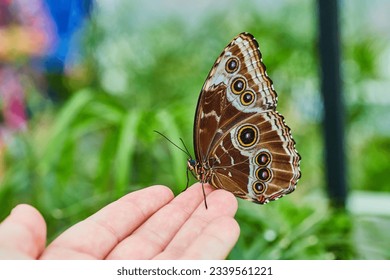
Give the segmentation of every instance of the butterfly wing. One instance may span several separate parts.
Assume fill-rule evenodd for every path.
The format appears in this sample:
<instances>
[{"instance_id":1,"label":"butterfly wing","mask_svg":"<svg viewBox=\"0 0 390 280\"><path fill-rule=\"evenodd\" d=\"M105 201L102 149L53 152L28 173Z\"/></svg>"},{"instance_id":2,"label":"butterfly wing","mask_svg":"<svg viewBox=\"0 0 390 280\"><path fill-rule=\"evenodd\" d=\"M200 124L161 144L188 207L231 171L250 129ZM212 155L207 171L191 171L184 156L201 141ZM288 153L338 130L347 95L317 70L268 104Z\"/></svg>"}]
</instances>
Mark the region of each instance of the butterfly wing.
<instances>
[{"instance_id":1,"label":"butterfly wing","mask_svg":"<svg viewBox=\"0 0 390 280\"><path fill-rule=\"evenodd\" d=\"M194 143L196 159L201 165L210 170L209 182L216 188L226 189L239 197L259 203L266 203L294 190L300 175L299 165L300 157L295 148L295 143L291 135L290 130L285 124L282 116L275 111L277 104L277 95L273 87L272 80L268 77L257 42L251 34L243 33L237 36L224 50L215 63L208 76L202 89L197 106L194 128Z\"/></svg>"},{"instance_id":2,"label":"butterfly wing","mask_svg":"<svg viewBox=\"0 0 390 280\"><path fill-rule=\"evenodd\" d=\"M195 116L194 131L194 146L197 160L203 160L208 154L212 146L219 141L223 131L231 128L238 121L247 117L247 114L256 113L276 108L277 102L277 95L273 88L272 82L266 73L266 68L262 61L257 42L251 34L247 33L241 33L227 46L216 61L209 74L204 84L199 98ZM241 105L240 96L236 90L242 81L242 76L251 86L251 90L246 92L248 97L252 94L254 95L254 101L248 106Z\"/></svg>"},{"instance_id":3,"label":"butterfly wing","mask_svg":"<svg viewBox=\"0 0 390 280\"><path fill-rule=\"evenodd\" d=\"M222 188L227 190L239 197L258 203L262 204L280 197L293 191L300 176L299 167L299 162L300 158L295 148L295 143L291 136L290 129L285 125L283 117L278 113L272 110L259 114L254 114L236 125L220 140L218 145L213 147L210 153L209 157L213 159L213 175L210 183L217 188Z\"/></svg>"}]
</instances>

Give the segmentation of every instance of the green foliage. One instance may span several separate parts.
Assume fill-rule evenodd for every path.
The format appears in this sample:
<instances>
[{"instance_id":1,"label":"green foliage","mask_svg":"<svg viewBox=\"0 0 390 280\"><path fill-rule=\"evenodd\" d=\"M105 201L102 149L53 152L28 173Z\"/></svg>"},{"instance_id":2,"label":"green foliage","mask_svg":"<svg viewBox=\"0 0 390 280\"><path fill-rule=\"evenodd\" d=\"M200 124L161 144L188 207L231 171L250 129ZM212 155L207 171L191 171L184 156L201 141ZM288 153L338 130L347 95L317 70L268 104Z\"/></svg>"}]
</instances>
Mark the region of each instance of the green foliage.
<instances>
[{"instance_id":1,"label":"green foliage","mask_svg":"<svg viewBox=\"0 0 390 280\"><path fill-rule=\"evenodd\" d=\"M390 185L385 182L390 182L390 176L388 166L389 168L390 150L389 139L386 137L373 137L366 142L367 144L361 151L364 159L359 166L363 171L371 175L370 177L366 176L361 176L362 180L357 187L361 188L361 189L365 188L371 190L390 192ZM373 178L381 178L380 182L371 180ZM368 154L371 157L365 157L363 156Z\"/></svg>"},{"instance_id":2,"label":"green foliage","mask_svg":"<svg viewBox=\"0 0 390 280\"><path fill-rule=\"evenodd\" d=\"M292 203L287 200L281 201L277 203L272 203L259 210L257 205L248 204L244 202L240 203L240 208L237 215L237 219L241 227L241 235L238 244L231 253L230 258L235 259L353 259L355 255L351 239L352 233L350 216L343 211L339 212L328 208L322 199L314 195L313 199L309 199L305 205L298 207L296 203Z\"/></svg>"},{"instance_id":3,"label":"green foliage","mask_svg":"<svg viewBox=\"0 0 390 280\"><path fill-rule=\"evenodd\" d=\"M16 136L7 148L5 173L0 182L0 218L4 218L16 204L24 202L35 206L43 213L48 224L48 235L51 240L66 228L88 216L108 203L128 192L154 184L167 184L177 193L186 186L186 156L153 131L158 130L178 144L180 136L192 152L192 126L197 99L203 82L214 61L228 41L243 30L253 33L259 41L267 71L274 82L279 98L278 110L284 115L297 143L297 148L302 156L302 177L295 192L289 196L265 206L254 205L240 200L237 219L241 227L241 238L229 257L233 259L352 259L357 257L353 235L353 218L351 214L328 208L324 193L323 148L321 128L322 117L316 50L315 1L300 1L300 5L290 3L278 11L278 17L250 1L237 3L229 9L208 14L193 27L189 27L184 20L170 18L142 29L131 21L132 4L126 2L126 9L117 10L114 18L97 9L85 36L85 65L87 72L82 82L71 77L66 81L73 91L64 103L42 111L36 110L27 132ZM372 39L360 40L347 40L343 48L345 56L346 90L348 114L348 155L351 166L349 175L352 188L383 190L389 191L387 174L389 135L378 138L371 125L380 118L367 103L363 95L367 79L380 79L376 67L379 58L372 53L381 51L382 43L372 44ZM238 14L246 14L238 21L232 19ZM361 136L361 130L370 131L368 135ZM248 3L256 7L248 11ZM370 145L365 144L370 136Z\"/></svg>"}]
</instances>

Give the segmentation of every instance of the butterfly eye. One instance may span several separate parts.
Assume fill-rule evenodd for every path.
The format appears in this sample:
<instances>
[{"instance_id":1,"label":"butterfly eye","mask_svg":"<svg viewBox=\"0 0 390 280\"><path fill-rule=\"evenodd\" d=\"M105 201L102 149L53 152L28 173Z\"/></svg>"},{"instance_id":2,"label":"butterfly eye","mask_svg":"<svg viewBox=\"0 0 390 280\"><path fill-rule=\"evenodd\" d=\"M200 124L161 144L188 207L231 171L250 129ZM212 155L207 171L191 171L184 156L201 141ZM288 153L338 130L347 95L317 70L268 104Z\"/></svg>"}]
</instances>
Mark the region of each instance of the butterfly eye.
<instances>
[{"instance_id":1,"label":"butterfly eye","mask_svg":"<svg viewBox=\"0 0 390 280\"><path fill-rule=\"evenodd\" d=\"M239 62L237 58L233 57L229 58L225 65L225 69L228 73L232 73L236 71L237 70L239 66Z\"/></svg>"},{"instance_id":2,"label":"butterfly eye","mask_svg":"<svg viewBox=\"0 0 390 280\"><path fill-rule=\"evenodd\" d=\"M188 162L191 167L195 167L196 163L197 162L193 159L189 159Z\"/></svg>"},{"instance_id":3,"label":"butterfly eye","mask_svg":"<svg viewBox=\"0 0 390 280\"><path fill-rule=\"evenodd\" d=\"M265 192L266 190L266 185L262 182L255 182L252 186L252 188L256 195L259 195Z\"/></svg>"},{"instance_id":4,"label":"butterfly eye","mask_svg":"<svg viewBox=\"0 0 390 280\"><path fill-rule=\"evenodd\" d=\"M196 161L193 159L189 159L187 162L187 166L188 170L192 171L195 170L196 166Z\"/></svg>"},{"instance_id":5,"label":"butterfly eye","mask_svg":"<svg viewBox=\"0 0 390 280\"><path fill-rule=\"evenodd\" d=\"M234 94L240 94L245 90L246 84L245 80L243 78L239 77L239 78L234 79L231 85L231 89Z\"/></svg>"},{"instance_id":6,"label":"butterfly eye","mask_svg":"<svg viewBox=\"0 0 390 280\"><path fill-rule=\"evenodd\" d=\"M266 166L271 160L270 154L266 152L265 153L264 151L260 153L256 156L255 161L259 166Z\"/></svg>"},{"instance_id":7,"label":"butterfly eye","mask_svg":"<svg viewBox=\"0 0 390 280\"><path fill-rule=\"evenodd\" d=\"M249 147L254 145L257 141L258 136L258 132L256 128L254 126L250 125L246 125L242 127L241 127L238 132L238 140L240 144L244 147Z\"/></svg>"},{"instance_id":8,"label":"butterfly eye","mask_svg":"<svg viewBox=\"0 0 390 280\"><path fill-rule=\"evenodd\" d=\"M251 91L247 91L241 95L241 104L244 104L242 105L247 106L253 103L255 98L255 96L253 92Z\"/></svg>"},{"instance_id":9,"label":"butterfly eye","mask_svg":"<svg viewBox=\"0 0 390 280\"><path fill-rule=\"evenodd\" d=\"M256 170L256 177L260 180L264 181L268 181L271 177L271 173L269 169L267 168L260 168Z\"/></svg>"}]
</instances>

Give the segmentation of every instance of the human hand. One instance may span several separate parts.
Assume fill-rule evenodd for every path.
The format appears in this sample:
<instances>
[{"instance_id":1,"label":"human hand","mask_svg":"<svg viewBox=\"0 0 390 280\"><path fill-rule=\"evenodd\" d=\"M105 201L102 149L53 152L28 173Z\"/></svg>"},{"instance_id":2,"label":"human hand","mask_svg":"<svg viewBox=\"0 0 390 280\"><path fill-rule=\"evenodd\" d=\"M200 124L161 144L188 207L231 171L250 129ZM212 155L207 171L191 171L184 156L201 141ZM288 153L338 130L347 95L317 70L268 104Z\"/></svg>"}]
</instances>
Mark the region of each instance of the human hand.
<instances>
[{"instance_id":1,"label":"human hand","mask_svg":"<svg viewBox=\"0 0 390 280\"><path fill-rule=\"evenodd\" d=\"M108 205L93 215L71 227L59 236L46 249L46 224L41 214L34 208L28 205L19 205L13 209L11 213L0 225L0 259L224 259L237 241L239 234L239 226L233 217L237 209L237 201L231 193L223 190L213 190L208 184L204 185L207 196L208 209L206 211L200 183L196 184L174 198L173 194L169 188L162 186L153 186L131 193Z\"/></svg>"}]
</instances>

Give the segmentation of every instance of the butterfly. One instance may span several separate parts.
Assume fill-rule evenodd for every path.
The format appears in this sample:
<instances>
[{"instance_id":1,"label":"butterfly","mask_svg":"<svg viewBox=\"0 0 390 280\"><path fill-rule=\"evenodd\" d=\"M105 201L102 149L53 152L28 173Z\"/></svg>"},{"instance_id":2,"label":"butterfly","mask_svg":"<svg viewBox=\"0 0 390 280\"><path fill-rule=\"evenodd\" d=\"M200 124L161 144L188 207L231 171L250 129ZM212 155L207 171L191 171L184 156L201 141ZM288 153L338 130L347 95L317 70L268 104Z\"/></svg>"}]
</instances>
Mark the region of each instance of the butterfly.
<instances>
[{"instance_id":1,"label":"butterfly","mask_svg":"<svg viewBox=\"0 0 390 280\"><path fill-rule=\"evenodd\" d=\"M277 94L274 89L272 81L266 73L266 67L263 63L259 45L253 35L246 33L241 33L228 44L214 64L202 88L197 105L194 124L194 139L195 159L190 158L187 163L188 170L203 184L208 183L217 189L223 189L232 193L237 197L261 204L277 199L294 191L301 175L300 168L300 156L297 151L289 127L285 124L284 117L276 111L277 103Z\"/></svg>"}]
</instances>

